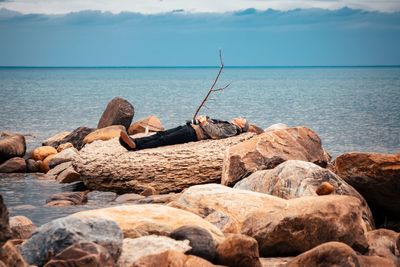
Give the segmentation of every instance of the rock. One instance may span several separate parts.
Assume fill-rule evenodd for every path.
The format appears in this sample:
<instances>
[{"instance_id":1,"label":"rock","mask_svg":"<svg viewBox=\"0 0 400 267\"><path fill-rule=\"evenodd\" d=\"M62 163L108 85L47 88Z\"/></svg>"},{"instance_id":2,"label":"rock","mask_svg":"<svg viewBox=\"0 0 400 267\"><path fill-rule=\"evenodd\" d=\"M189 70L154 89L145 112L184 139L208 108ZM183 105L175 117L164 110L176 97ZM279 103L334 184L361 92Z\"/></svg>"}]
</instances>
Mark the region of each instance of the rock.
<instances>
[{"instance_id":1,"label":"rock","mask_svg":"<svg viewBox=\"0 0 400 267\"><path fill-rule=\"evenodd\" d=\"M80 242L93 242L106 248L115 261L117 261L122 249L123 234L117 224L111 220L102 218L92 219L81 219L69 216L55 220L43 225L34 232L32 236L21 245L21 252L26 261L30 264L39 266L43 265L54 255L56 255L71 245Z\"/></svg>"},{"instance_id":2,"label":"rock","mask_svg":"<svg viewBox=\"0 0 400 267\"><path fill-rule=\"evenodd\" d=\"M176 240L189 240L191 249L185 253L188 254L198 256L209 261L213 262L216 256L216 246L212 237L209 232L199 227L195 226L183 226L170 233L169 237L170 237Z\"/></svg>"},{"instance_id":3,"label":"rock","mask_svg":"<svg viewBox=\"0 0 400 267\"><path fill-rule=\"evenodd\" d=\"M24 216L15 216L10 218L10 227L12 234L12 238L15 239L28 239L36 229L37 228L35 224L28 218Z\"/></svg>"},{"instance_id":4,"label":"rock","mask_svg":"<svg viewBox=\"0 0 400 267\"><path fill-rule=\"evenodd\" d=\"M26 162L26 166L27 170L26 171L30 173L35 173L40 171L40 169L41 161L36 161L32 159L27 159Z\"/></svg>"},{"instance_id":5,"label":"rock","mask_svg":"<svg viewBox=\"0 0 400 267\"><path fill-rule=\"evenodd\" d=\"M119 203L123 203L132 202L145 198L145 196L142 196L138 194L131 193L127 193L119 196L115 199L115 202Z\"/></svg>"},{"instance_id":6,"label":"rock","mask_svg":"<svg viewBox=\"0 0 400 267\"><path fill-rule=\"evenodd\" d=\"M358 191L366 200L373 211L383 213L400 219L400 197L399 193L400 183L400 154L359 153L356 152L343 154L336 158L335 163L335 172Z\"/></svg>"},{"instance_id":7,"label":"rock","mask_svg":"<svg viewBox=\"0 0 400 267\"><path fill-rule=\"evenodd\" d=\"M41 162L40 166L40 170L44 173L47 173L50 169L50 162L55 158L57 154L52 154L48 156Z\"/></svg>"},{"instance_id":8,"label":"rock","mask_svg":"<svg viewBox=\"0 0 400 267\"><path fill-rule=\"evenodd\" d=\"M94 210L83 211L70 215L79 218L108 218L114 220L122 229L125 238L135 238L151 234L162 235L168 235L179 227L187 225L196 225L208 231L217 243L224 237L221 231L213 225L194 214L186 211L167 206L152 204L146 204L142 205L123 205Z\"/></svg>"},{"instance_id":9,"label":"rock","mask_svg":"<svg viewBox=\"0 0 400 267\"><path fill-rule=\"evenodd\" d=\"M237 234L229 234L226 238L221 244L219 244L217 249L218 255L218 263L222 265L233 267L261 267L261 263L259 259L259 253L257 241L253 238L245 235Z\"/></svg>"},{"instance_id":10,"label":"rock","mask_svg":"<svg viewBox=\"0 0 400 267\"><path fill-rule=\"evenodd\" d=\"M64 192L60 193L54 194L46 200L47 205L48 204L54 201L68 201L72 203L72 205L79 205L83 204L87 202L87 197L85 192Z\"/></svg>"},{"instance_id":11,"label":"rock","mask_svg":"<svg viewBox=\"0 0 400 267\"><path fill-rule=\"evenodd\" d=\"M61 140L54 143L54 147L55 147L59 148L62 144L71 143L75 148L79 150L84 146L84 142L83 141L86 136L95 130L96 129L85 127L79 127L72 132Z\"/></svg>"},{"instance_id":12,"label":"rock","mask_svg":"<svg viewBox=\"0 0 400 267\"><path fill-rule=\"evenodd\" d=\"M72 163L70 162L65 162L63 163L62 163L49 170L47 173L47 175L52 175L56 176L58 175L65 170L70 167L72 167Z\"/></svg>"},{"instance_id":13,"label":"rock","mask_svg":"<svg viewBox=\"0 0 400 267\"><path fill-rule=\"evenodd\" d=\"M50 146L43 146L41 147L35 148L32 152L31 156L33 160L40 161L38 160L42 161L50 155L59 153L58 152L54 147Z\"/></svg>"},{"instance_id":14,"label":"rock","mask_svg":"<svg viewBox=\"0 0 400 267\"><path fill-rule=\"evenodd\" d=\"M283 123L278 123L274 124L270 126L264 130L265 132L270 131L281 130L289 128L289 126Z\"/></svg>"},{"instance_id":15,"label":"rock","mask_svg":"<svg viewBox=\"0 0 400 267\"><path fill-rule=\"evenodd\" d=\"M2 164L0 166L0 173L22 173L26 172L27 166L26 168L26 163L24 159L19 157L15 157L6 161Z\"/></svg>"},{"instance_id":16,"label":"rock","mask_svg":"<svg viewBox=\"0 0 400 267\"><path fill-rule=\"evenodd\" d=\"M0 266L11 267L28 267L28 265L25 261L16 247L15 248L16 244L11 240L5 243L4 246L0 247Z\"/></svg>"},{"instance_id":17,"label":"rock","mask_svg":"<svg viewBox=\"0 0 400 267\"><path fill-rule=\"evenodd\" d=\"M368 227L368 230L374 229L374 222L372 214L364 198L352 187L341 178L329 170L319 167L313 163L296 160L289 160L270 170L258 171L237 183L234 188L254 191L268 194L287 199L297 198L307 196L327 195L329 191L329 194L354 196L360 200L362 204L363 217Z\"/></svg>"},{"instance_id":18,"label":"rock","mask_svg":"<svg viewBox=\"0 0 400 267\"><path fill-rule=\"evenodd\" d=\"M156 189L154 187L150 186L149 186L143 190L140 194L141 195L147 197L147 196L156 195L157 193Z\"/></svg>"},{"instance_id":19,"label":"rock","mask_svg":"<svg viewBox=\"0 0 400 267\"><path fill-rule=\"evenodd\" d=\"M128 129L132 121L134 114L134 107L125 99L118 97L113 98L108 104L99 121L97 127L98 129L113 125L123 125L127 129Z\"/></svg>"},{"instance_id":20,"label":"rock","mask_svg":"<svg viewBox=\"0 0 400 267\"><path fill-rule=\"evenodd\" d=\"M157 117L152 115L145 118L139 120L131 125L128 130L128 134L131 135L142 133L153 132L164 131L164 127L162 126L161 121Z\"/></svg>"},{"instance_id":21,"label":"rock","mask_svg":"<svg viewBox=\"0 0 400 267\"><path fill-rule=\"evenodd\" d=\"M113 138L118 137L120 136L120 132L125 130L125 127L121 125L114 125L110 126L98 129L92 132L85 137L83 141L85 145L86 144L91 143L97 140L101 140L104 141L109 140Z\"/></svg>"},{"instance_id":22,"label":"rock","mask_svg":"<svg viewBox=\"0 0 400 267\"><path fill-rule=\"evenodd\" d=\"M137 262L140 258L152 255L161 253L172 250L182 252L184 253L190 250L189 241L177 241L173 239L163 236L149 235L133 239L129 238L125 238L123 241L123 246L121 255L118 262L118 266L123 267L128 267L135 266L135 262ZM151 265L143 265L146 266L153 266Z\"/></svg>"},{"instance_id":23,"label":"rock","mask_svg":"<svg viewBox=\"0 0 400 267\"><path fill-rule=\"evenodd\" d=\"M78 157L73 160L73 165L76 171L81 174L82 179L90 190L111 191L119 193L117 194L130 193L141 193L144 189L152 187L160 194L164 194L172 192L178 192L192 185L214 182L220 182L222 171L222 164L225 152L228 147L248 139L255 136L252 132L233 137L219 140L206 140L177 145L160 147L151 149L129 152L120 145L117 138L102 142L94 142L85 146L80 152Z\"/></svg>"},{"instance_id":24,"label":"rock","mask_svg":"<svg viewBox=\"0 0 400 267\"><path fill-rule=\"evenodd\" d=\"M398 234L398 236L396 240L396 246L398 251L400 251L400 234Z\"/></svg>"},{"instance_id":25,"label":"rock","mask_svg":"<svg viewBox=\"0 0 400 267\"><path fill-rule=\"evenodd\" d=\"M265 267L282 267L287 265L287 263L291 261L295 257L274 257L270 258L259 258L260 261L262 266Z\"/></svg>"},{"instance_id":26,"label":"rock","mask_svg":"<svg viewBox=\"0 0 400 267\"><path fill-rule=\"evenodd\" d=\"M126 265L131 267L168 267L172 266L177 267L211 267L216 266L211 263L201 258L194 256L190 255L186 255L181 252L171 250L171 251L162 252L162 253L145 256L141 258L137 261L130 265Z\"/></svg>"},{"instance_id":27,"label":"rock","mask_svg":"<svg viewBox=\"0 0 400 267\"><path fill-rule=\"evenodd\" d=\"M382 257L374 256L369 256L359 255L358 258L360 264L359 266L373 267L377 266L394 267L398 267L398 265L394 265L390 260Z\"/></svg>"},{"instance_id":28,"label":"rock","mask_svg":"<svg viewBox=\"0 0 400 267\"><path fill-rule=\"evenodd\" d=\"M59 183L70 183L78 181L81 181L80 174L76 172L72 166L66 169L59 174L56 179Z\"/></svg>"},{"instance_id":29,"label":"rock","mask_svg":"<svg viewBox=\"0 0 400 267\"><path fill-rule=\"evenodd\" d=\"M260 170L271 169L283 162L289 160L299 160L312 162L320 166L325 167L329 159L321 145L321 141L317 134L308 128L300 126L301 127L295 127L265 132L249 140L229 148L224 158L222 176L222 184L231 186L243 178L256 171Z\"/></svg>"},{"instance_id":30,"label":"rock","mask_svg":"<svg viewBox=\"0 0 400 267\"><path fill-rule=\"evenodd\" d=\"M92 242L80 242L72 245L68 247L51 259L44 267L60 267L64 266L75 267L84 267L88 266L99 267L114 267L115 264L113 259L105 248L99 245Z\"/></svg>"},{"instance_id":31,"label":"rock","mask_svg":"<svg viewBox=\"0 0 400 267\"><path fill-rule=\"evenodd\" d=\"M73 148L74 147L72 143L68 142L66 143L64 143L57 146L57 151L60 152L64 150L69 148Z\"/></svg>"},{"instance_id":32,"label":"rock","mask_svg":"<svg viewBox=\"0 0 400 267\"><path fill-rule=\"evenodd\" d=\"M71 133L72 132L66 131L62 132L61 132L54 135L45 140L42 144L42 146L47 146L58 147L55 144L60 141Z\"/></svg>"},{"instance_id":33,"label":"rock","mask_svg":"<svg viewBox=\"0 0 400 267\"><path fill-rule=\"evenodd\" d=\"M54 200L49 202L44 206L49 207L66 207L75 205L72 201L66 200Z\"/></svg>"},{"instance_id":34,"label":"rock","mask_svg":"<svg viewBox=\"0 0 400 267\"><path fill-rule=\"evenodd\" d=\"M100 203L106 203L114 201L117 197L117 194L113 192L112 192L93 191L87 194L88 201L92 201Z\"/></svg>"},{"instance_id":35,"label":"rock","mask_svg":"<svg viewBox=\"0 0 400 267\"><path fill-rule=\"evenodd\" d=\"M304 197L287 200L269 195L245 190L233 189L225 186L213 184L193 186L184 191L178 199L168 205L189 211L199 215L220 228L224 233L243 233L256 239L262 256L289 256L304 252L322 243L332 241L341 241L355 248L361 252L365 251L366 241L364 234L368 228L362 218L361 201L355 197L334 195L311 197Z\"/></svg>"},{"instance_id":36,"label":"rock","mask_svg":"<svg viewBox=\"0 0 400 267\"><path fill-rule=\"evenodd\" d=\"M78 156L78 150L72 147L63 150L59 153L50 161L49 166L51 169L62 163L72 161L74 157Z\"/></svg>"},{"instance_id":37,"label":"rock","mask_svg":"<svg viewBox=\"0 0 400 267\"><path fill-rule=\"evenodd\" d=\"M0 141L0 163L12 158L17 157L23 157L25 154L26 150L26 146L25 137L22 135L18 134L15 134L7 136L1 138Z\"/></svg>"},{"instance_id":38,"label":"rock","mask_svg":"<svg viewBox=\"0 0 400 267\"><path fill-rule=\"evenodd\" d=\"M3 200L3 198L1 194L0 195L0 247L2 247L4 243L12 237L12 234L10 229L9 220L9 214L6 206Z\"/></svg>"},{"instance_id":39,"label":"rock","mask_svg":"<svg viewBox=\"0 0 400 267\"><path fill-rule=\"evenodd\" d=\"M385 258L391 261L396 266L400 266L400 252L398 247L396 247L396 239L398 238L399 234L393 231L385 229L379 229L371 231L366 233L367 242L369 246L366 255L373 256L377 256Z\"/></svg>"}]
</instances>

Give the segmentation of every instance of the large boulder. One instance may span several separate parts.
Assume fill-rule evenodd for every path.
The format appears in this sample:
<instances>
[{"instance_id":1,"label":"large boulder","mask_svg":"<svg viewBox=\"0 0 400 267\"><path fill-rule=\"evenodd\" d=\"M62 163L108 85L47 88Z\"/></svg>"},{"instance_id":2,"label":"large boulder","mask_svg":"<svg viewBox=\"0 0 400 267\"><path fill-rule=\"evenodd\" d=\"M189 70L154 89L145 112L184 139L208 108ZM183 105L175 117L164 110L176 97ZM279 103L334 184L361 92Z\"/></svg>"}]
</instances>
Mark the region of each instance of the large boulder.
<instances>
[{"instance_id":1,"label":"large boulder","mask_svg":"<svg viewBox=\"0 0 400 267\"><path fill-rule=\"evenodd\" d=\"M400 154L358 153L360 152L341 154L335 161L335 172L358 191L365 198L372 210L381 213L395 217L400 218L400 196L399 192L400 186Z\"/></svg>"},{"instance_id":2,"label":"large boulder","mask_svg":"<svg viewBox=\"0 0 400 267\"><path fill-rule=\"evenodd\" d=\"M86 144L91 143L95 141L100 140L104 141L109 140L113 138L118 137L120 136L120 132L125 130L125 127L121 125L113 125L111 126L110 126L98 129L92 132L85 137L83 141Z\"/></svg>"},{"instance_id":3,"label":"large boulder","mask_svg":"<svg viewBox=\"0 0 400 267\"><path fill-rule=\"evenodd\" d=\"M320 167L314 163L296 160L289 160L272 169L260 171L254 173L237 183L233 188L248 190L272 195L286 199L299 198L299 197L324 195L331 192L332 195L344 195L353 196L361 200L362 205L363 217L368 226L368 229L374 229L374 222L371 211L363 197L352 187L341 178L329 170ZM322 190L327 187L323 186L329 183L329 190Z\"/></svg>"},{"instance_id":4,"label":"large boulder","mask_svg":"<svg viewBox=\"0 0 400 267\"><path fill-rule=\"evenodd\" d=\"M0 165L0 173L22 173L26 172L27 168L26 162L23 158L19 157L15 157L6 161Z\"/></svg>"},{"instance_id":5,"label":"large boulder","mask_svg":"<svg viewBox=\"0 0 400 267\"><path fill-rule=\"evenodd\" d=\"M113 125L123 125L127 129L128 129L132 121L134 114L134 108L128 101L120 97L116 97L110 101L107 106L100 119L98 123L97 128L102 128Z\"/></svg>"},{"instance_id":6,"label":"large boulder","mask_svg":"<svg viewBox=\"0 0 400 267\"><path fill-rule=\"evenodd\" d=\"M215 184L191 186L176 201L172 201L169 205L190 211L199 215L220 228L224 233L241 233L255 238L258 242L261 254L265 256L278 256L295 255L308 250L317 245L330 241L341 241L361 251L365 251L366 241L364 234L368 228L362 218L361 201L355 197L334 195L296 198L288 200L265 194L244 190L234 189L224 186Z\"/></svg>"},{"instance_id":7,"label":"large boulder","mask_svg":"<svg viewBox=\"0 0 400 267\"><path fill-rule=\"evenodd\" d=\"M56 143L60 141L71 133L72 132L66 131L55 134L44 141L42 142L42 146L52 146L54 147Z\"/></svg>"},{"instance_id":8,"label":"large boulder","mask_svg":"<svg viewBox=\"0 0 400 267\"><path fill-rule=\"evenodd\" d=\"M2 136L0 138L0 163L14 157L22 157L25 155L26 149L26 143L25 138L23 135L17 134L12 134L14 135L10 135Z\"/></svg>"},{"instance_id":9,"label":"large boulder","mask_svg":"<svg viewBox=\"0 0 400 267\"><path fill-rule=\"evenodd\" d=\"M160 119L153 115L139 120L134 123L129 127L128 132L129 135L134 135L139 133L154 132L162 131L165 129L164 128L161 123Z\"/></svg>"},{"instance_id":10,"label":"large boulder","mask_svg":"<svg viewBox=\"0 0 400 267\"><path fill-rule=\"evenodd\" d=\"M58 254L53 257L44 267L60 267L64 266L75 267L83 267L87 266L94 267L115 267L115 262L111 256L105 248L95 243L91 242L80 242L72 245L68 247Z\"/></svg>"},{"instance_id":11,"label":"large boulder","mask_svg":"<svg viewBox=\"0 0 400 267\"><path fill-rule=\"evenodd\" d=\"M24 216L13 216L15 217L10 217L10 227L12 234L12 238L15 239L28 239L37 228L35 224L28 218Z\"/></svg>"},{"instance_id":12,"label":"large boulder","mask_svg":"<svg viewBox=\"0 0 400 267\"><path fill-rule=\"evenodd\" d=\"M4 243L12 237L12 236L9 223L9 215L8 210L3 200L3 196L0 193L0 247L3 246Z\"/></svg>"},{"instance_id":13,"label":"large boulder","mask_svg":"<svg viewBox=\"0 0 400 267\"><path fill-rule=\"evenodd\" d=\"M81 219L73 217L67 217L55 220L43 225L34 232L32 236L21 245L21 252L28 264L41 266L50 260L49 256L56 255L68 247L76 243L90 241L105 247L116 262L122 250L123 235L121 230L115 222L105 218L89 219Z\"/></svg>"},{"instance_id":14,"label":"large boulder","mask_svg":"<svg viewBox=\"0 0 400 267\"><path fill-rule=\"evenodd\" d=\"M392 261L395 266L400 266L400 248L396 246L397 239L400 235L393 231L386 229L378 229L376 230L370 231L366 233L366 236L368 244L368 251L365 255L373 256L377 256L385 258Z\"/></svg>"},{"instance_id":15,"label":"large boulder","mask_svg":"<svg viewBox=\"0 0 400 267\"><path fill-rule=\"evenodd\" d=\"M240 144L230 147L226 153L223 164L222 180L222 184L231 186L240 180L252 173L259 170L271 169L283 162L289 160L300 160L312 162L322 167L326 167L329 160L329 156L322 147L320 139L317 134L308 128L301 126L297 127L287 128L266 132L258 136Z\"/></svg>"},{"instance_id":16,"label":"large boulder","mask_svg":"<svg viewBox=\"0 0 400 267\"><path fill-rule=\"evenodd\" d=\"M96 129L85 127L79 127L69 134L62 139L53 143L52 146L58 148L61 144L71 143L75 148L79 150L84 146L84 142L83 141L86 136L95 130Z\"/></svg>"},{"instance_id":17,"label":"large boulder","mask_svg":"<svg viewBox=\"0 0 400 267\"><path fill-rule=\"evenodd\" d=\"M223 239L223 234L218 228L193 213L167 206L152 204L147 204L143 205L123 205L100 209L95 210L83 211L70 215L77 218L108 218L116 222L122 230L125 238L135 238L152 234L163 235L168 235L172 232L180 227L187 225L196 225L208 231L217 243Z\"/></svg>"}]
</instances>

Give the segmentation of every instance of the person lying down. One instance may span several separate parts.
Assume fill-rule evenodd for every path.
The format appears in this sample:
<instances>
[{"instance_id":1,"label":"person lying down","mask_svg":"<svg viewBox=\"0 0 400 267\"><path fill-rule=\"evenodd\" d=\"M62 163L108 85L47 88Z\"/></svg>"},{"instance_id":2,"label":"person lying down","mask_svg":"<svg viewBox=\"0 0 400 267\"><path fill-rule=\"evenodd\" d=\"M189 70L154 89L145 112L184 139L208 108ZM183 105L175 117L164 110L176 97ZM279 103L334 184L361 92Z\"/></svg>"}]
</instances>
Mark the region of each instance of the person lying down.
<instances>
[{"instance_id":1,"label":"person lying down","mask_svg":"<svg viewBox=\"0 0 400 267\"><path fill-rule=\"evenodd\" d=\"M134 139L129 136L126 131L121 131L119 140L120 144L128 150L133 151L164 146L179 144L209 139L222 139L238 135L247 132L254 132L259 134L265 131L253 124L249 124L247 120L243 118L233 118L230 122L216 119L212 119L206 116L197 116L195 120L189 121L185 125L162 131L160 131L153 135Z\"/></svg>"}]
</instances>

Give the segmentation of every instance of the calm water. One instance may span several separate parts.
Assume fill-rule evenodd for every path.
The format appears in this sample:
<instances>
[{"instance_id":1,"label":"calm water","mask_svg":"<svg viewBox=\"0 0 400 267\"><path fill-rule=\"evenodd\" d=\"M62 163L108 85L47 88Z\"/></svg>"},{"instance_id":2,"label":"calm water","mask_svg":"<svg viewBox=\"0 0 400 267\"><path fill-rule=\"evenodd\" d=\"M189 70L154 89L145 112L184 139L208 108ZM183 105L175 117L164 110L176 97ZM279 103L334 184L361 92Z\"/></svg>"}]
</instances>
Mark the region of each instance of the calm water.
<instances>
[{"instance_id":1,"label":"calm water","mask_svg":"<svg viewBox=\"0 0 400 267\"><path fill-rule=\"evenodd\" d=\"M231 81L231 86L223 93L215 94L215 100L208 104L209 109L202 110L212 117L226 119L238 116L243 116L265 128L274 123L285 123L291 126L305 125L316 131L322 139L324 147L334 156L351 151L400 152L400 68L226 68L220 83L221 87ZM134 105L136 119L152 114L158 116L167 128L181 124L190 119L212 82L218 70L211 68L154 68L146 69L130 68L4 69L0 70L0 131L12 131L30 135L28 139L30 149L39 144L46 138L58 132L84 126L95 127L108 101L117 96L124 97ZM5 194L9 203L27 192L19 189L24 186L24 182L15 183L3 178L0 182L0 193ZM24 178L31 190L41 192L42 188L29 178ZM18 204L29 202L30 197L24 197Z\"/></svg>"}]
</instances>

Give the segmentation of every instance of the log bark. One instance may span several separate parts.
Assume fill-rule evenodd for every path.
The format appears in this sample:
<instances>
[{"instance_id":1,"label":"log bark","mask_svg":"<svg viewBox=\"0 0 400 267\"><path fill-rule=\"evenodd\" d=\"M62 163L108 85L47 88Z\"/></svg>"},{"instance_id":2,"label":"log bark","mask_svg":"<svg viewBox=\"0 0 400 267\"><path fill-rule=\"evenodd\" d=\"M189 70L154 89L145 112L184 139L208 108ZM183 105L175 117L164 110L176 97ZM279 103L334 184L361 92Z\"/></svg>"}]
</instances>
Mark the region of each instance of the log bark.
<instances>
[{"instance_id":1,"label":"log bark","mask_svg":"<svg viewBox=\"0 0 400 267\"><path fill-rule=\"evenodd\" d=\"M73 165L76 171L80 173L82 179L88 188L92 189L112 191L120 193L132 192L137 193L142 191L147 188L152 187L159 193L178 192L190 186L199 184L212 183L220 183L222 172L222 164L226 149L231 146L252 138L255 134L251 133L241 134L241 135L225 139L217 140L207 140L183 144L129 152L119 144L117 137L108 141L97 141L87 145L80 151L80 155L73 160Z\"/></svg>"}]
</instances>

